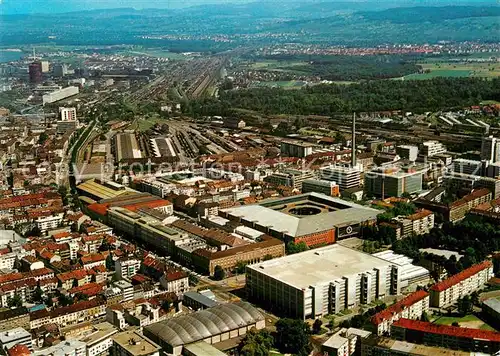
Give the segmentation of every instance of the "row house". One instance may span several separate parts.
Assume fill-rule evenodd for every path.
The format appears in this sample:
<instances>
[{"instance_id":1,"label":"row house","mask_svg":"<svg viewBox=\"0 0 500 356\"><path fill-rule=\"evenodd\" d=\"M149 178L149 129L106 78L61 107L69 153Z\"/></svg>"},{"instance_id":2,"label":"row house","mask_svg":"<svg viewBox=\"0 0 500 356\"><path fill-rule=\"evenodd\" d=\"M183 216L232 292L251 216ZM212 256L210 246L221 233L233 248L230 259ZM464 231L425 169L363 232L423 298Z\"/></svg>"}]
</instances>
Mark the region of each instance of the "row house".
<instances>
[{"instance_id":1,"label":"row house","mask_svg":"<svg viewBox=\"0 0 500 356\"><path fill-rule=\"evenodd\" d=\"M379 336L389 334L391 325L396 321L402 318L409 319L420 319L423 313L427 313L429 310L429 293L423 290L419 290L405 297L405 298L373 316L371 320L372 323L375 327Z\"/></svg>"},{"instance_id":2,"label":"row house","mask_svg":"<svg viewBox=\"0 0 500 356\"><path fill-rule=\"evenodd\" d=\"M479 289L493 277L494 277L493 269L493 265L491 261L486 261L475 265L432 286L430 290L430 306L440 308L455 303L458 299L470 294Z\"/></svg>"},{"instance_id":3,"label":"row house","mask_svg":"<svg viewBox=\"0 0 500 356\"><path fill-rule=\"evenodd\" d=\"M106 263L106 257L104 254L98 253L90 253L92 254L85 255L80 258L80 260L83 265L84 269L91 269L95 267L101 266L105 267Z\"/></svg>"}]
</instances>

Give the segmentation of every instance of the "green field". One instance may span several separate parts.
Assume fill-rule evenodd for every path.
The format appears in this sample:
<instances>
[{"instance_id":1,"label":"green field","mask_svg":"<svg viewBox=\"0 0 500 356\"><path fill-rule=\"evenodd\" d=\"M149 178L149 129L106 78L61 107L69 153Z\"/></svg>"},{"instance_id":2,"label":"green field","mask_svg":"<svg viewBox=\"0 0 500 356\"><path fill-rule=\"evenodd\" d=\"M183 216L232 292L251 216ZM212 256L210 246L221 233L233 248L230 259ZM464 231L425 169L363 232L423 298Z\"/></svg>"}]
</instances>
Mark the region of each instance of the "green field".
<instances>
[{"instance_id":1,"label":"green field","mask_svg":"<svg viewBox=\"0 0 500 356\"><path fill-rule=\"evenodd\" d=\"M141 131L141 132L146 131L156 124L162 124L167 122L167 120L166 119L157 117L157 118L138 119L128 128L136 130L134 129Z\"/></svg>"},{"instance_id":2,"label":"green field","mask_svg":"<svg viewBox=\"0 0 500 356\"><path fill-rule=\"evenodd\" d=\"M473 315L467 315L463 317L451 317L443 316L439 317L432 322L440 325L451 325L455 322L458 322L461 327L465 327L477 329L486 330L497 331L480 319Z\"/></svg>"},{"instance_id":3,"label":"green field","mask_svg":"<svg viewBox=\"0 0 500 356\"><path fill-rule=\"evenodd\" d=\"M476 62L437 62L433 63L420 63L425 73L417 73L408 75L403 78L408 79L418 79L422 80L427 79L431 79L437 77L478 77L489 78L500 77L500 64L486 62L482 63Z\"/></svg>"}]
</instances>

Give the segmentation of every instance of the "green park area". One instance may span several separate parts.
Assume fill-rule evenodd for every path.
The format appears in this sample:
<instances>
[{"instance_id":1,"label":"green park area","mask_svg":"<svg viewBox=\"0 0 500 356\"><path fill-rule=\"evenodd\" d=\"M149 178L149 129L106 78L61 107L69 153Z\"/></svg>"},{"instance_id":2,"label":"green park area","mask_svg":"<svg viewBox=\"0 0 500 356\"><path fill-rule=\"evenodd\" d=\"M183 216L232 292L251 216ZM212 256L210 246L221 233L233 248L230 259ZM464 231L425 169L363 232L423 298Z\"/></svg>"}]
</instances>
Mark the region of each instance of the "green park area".
<instances>
[{"instance_id":1,"label":"green park area","mask_svg":"<svg viewBox=\"0 0 500 356\"><path fill-rule=\"evenodd\" d=\"M405 79L415 79L419 80L430 79L438 77L462 77L491 78L500 77L500 64L488 62L436 62L432 63L420 63L424 72L411 74L404 76Z\"/></svg>"},{"instance_id":2,"label":"green park area","mask_svg":"<svg viewBox=\"0 0 500 356\"><path fill-rule=\"evenodd\" d=\"M268 81L255 83L251 86L255 88L258 87L270 87L288 89L299 89L306 85L307 83L303 81L291 80L289 81Z\"/></svg>"},{"instance_id":3,"label":"green park area","mask_svg":"<svg viewBox=\"0 0 500 356\"><path fill-rule=\"evenodd\" d=\"M451 325L456 322L462 327L477 329L485 330L496 331L496 330L474 315L470 314L463 316L439 316L432 322L440 325Z\"/></svg>"}]
</instances>

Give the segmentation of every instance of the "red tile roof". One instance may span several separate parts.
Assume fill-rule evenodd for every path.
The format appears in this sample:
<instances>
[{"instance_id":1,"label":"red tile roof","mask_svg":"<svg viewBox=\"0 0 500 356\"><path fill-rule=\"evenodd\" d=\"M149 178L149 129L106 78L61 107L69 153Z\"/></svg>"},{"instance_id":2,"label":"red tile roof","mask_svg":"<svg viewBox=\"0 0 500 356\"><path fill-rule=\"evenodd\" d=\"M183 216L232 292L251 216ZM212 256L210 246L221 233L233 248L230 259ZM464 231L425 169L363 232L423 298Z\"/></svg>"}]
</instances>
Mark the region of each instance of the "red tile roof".
<instances>
[{"instance_id":1,"label":"red tile roof","mask_svg":"<svg viewBox=\"0 0 500 356\"><path fill-rule=\"evenodd\" d=\"M400 319L392 324L395 326L407 329L418 331L425 333L429 333L463 338L487 340L491 341L500 342L500 332L491 331L485 330L451 326L435 324L416 320L404 319Z\"/></svg>"},{"instance_id":2,"label":"red tile roof","mask_svg":"<svg viewBox=\"0 0 500 356\"><path fill-rule=\"evenodd\" d=\"M68 293L72 294L72 295L80 293L89 296L95 296L102 292L103 288L103 286L97 283L89 283L82 286L78 286L70 289L69 288Z\"/></svg>"},{"instance_id":3,"label":"red tile roof","mask_svg":"<svg viewBox=\"0 0 500 356\"><path fill-rule=\"evenodd\" d=\"M22 344L18 344L7 350L7 352L9 356L19 356L30 355L30 351L28 347L26 345Z\"/></svg>"},{"instance_id":4,"label":"red tile roof","mask_svg":"<svg viewBox=\"0 0 500 356\"><path fill-rule=\"evenodd\" d=\"M92 253L94 254L89 254L81 257L81 262L84 264L89 264L91 263L104 261L106 258L103 254L97 253Z\"/></svg>"},{"instance_id":5,"label":"red tile roof","mask_svg":"<svg viewBox=\"0 0 500 356\"><path fill-rule=\"evenodd\" d=\"M459 273L454 275L449 278L435 284L431 288L431 290L440 292L445 290L476 274L479 272L492 266L492 261L484 261L481 263L473 266Z\"/></svg>"},{"instance_id":6,"label":"red tile roof","mask_svg":"<svg viewBox=\"0 0 500 356\"><path fill-rule=\"evenodd\" d=\"M158 199L158 200L143 202L124 206L122 207L126 209L134 212L142 208L148 208L153 209L161 207L168 206L172 205L172 203L167 200L162 199Z\"/></svg>"},{"instance_id":7,"label":"red tile roof","mask_svg":"<svg viewBox=\"0 0 500 356\"><path fill-rule=\"evenodd\" d=\"M419 290L405 297L405 298L373 316L371 320L373 324L377 325L381 323L385 320L389 319L395 314L397 314L410 307L414 304L420 301L429 296L429 293L423 290Z\"/></svg>"}]
</instances>

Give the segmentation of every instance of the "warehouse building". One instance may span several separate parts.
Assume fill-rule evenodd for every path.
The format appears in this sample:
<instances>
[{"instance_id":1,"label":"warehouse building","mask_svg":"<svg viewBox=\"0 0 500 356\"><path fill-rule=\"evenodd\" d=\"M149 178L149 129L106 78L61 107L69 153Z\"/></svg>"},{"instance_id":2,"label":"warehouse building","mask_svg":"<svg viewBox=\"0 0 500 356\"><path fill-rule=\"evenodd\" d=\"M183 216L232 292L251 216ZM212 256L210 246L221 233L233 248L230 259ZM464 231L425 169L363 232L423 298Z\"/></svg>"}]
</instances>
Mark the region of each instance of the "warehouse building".
<instances>
[{"instance_id":1,"label":"warehouse building","mask_svg":"<svg viewBox=\"0 0 500 356\"><path fill-rule=\"evenodd\" d=\"M180 316L146 326L143 330L144 335L159 345L165 353L175 355L181 355L185 345L189 345L203 340L209 344L213 344L238 337L246 334L248 330L255 328L259 330L265 328L265 318L259 311L248 303L244 302L223 304L187 315Z\"/></svg>"},{"instance_id":2,"label":"warehouse building","mask_svg":"<svg viewBox=\"0 0 500 356\"><path fill-rule=\"evenodd\" d=\"M227 219L249 227L285 241L304 242L309 246L325 244L330 244L340 239L357 236L363 224L370 224L376 221L376 216L380 211L336 198L316 193L308 193L280 199L275 199L263 202L257 205L249 205L220 210L218 214Z\"/></svg>"},{"instance_id":3,"label":"warehouse building","mask_svg":"<svg viewBox=\"0 0 500 356\"><path fill-rule=\"evenodd\" d=\"M316 249L248 266L246 272L246 288L248 298L267 307L272 306L277 313L301 319L314 318L327 314L336 314L343 310L370 303L375 300L390 295L400 294L401 277L399 266L383 259L336 244L331 246Z\"/></svg>"}]
</instances>

